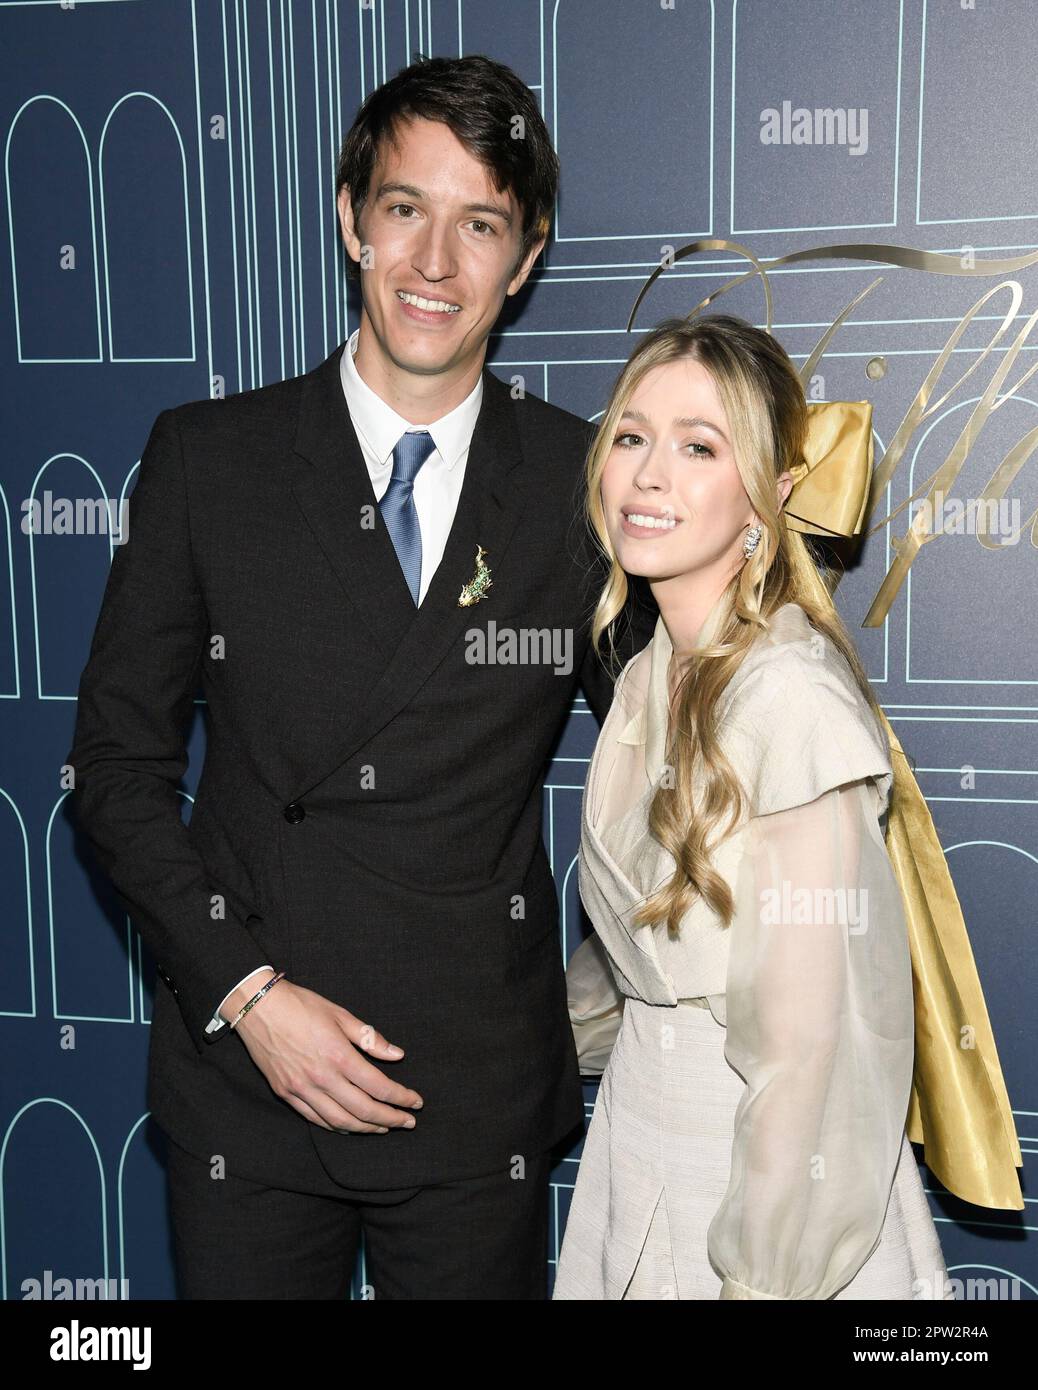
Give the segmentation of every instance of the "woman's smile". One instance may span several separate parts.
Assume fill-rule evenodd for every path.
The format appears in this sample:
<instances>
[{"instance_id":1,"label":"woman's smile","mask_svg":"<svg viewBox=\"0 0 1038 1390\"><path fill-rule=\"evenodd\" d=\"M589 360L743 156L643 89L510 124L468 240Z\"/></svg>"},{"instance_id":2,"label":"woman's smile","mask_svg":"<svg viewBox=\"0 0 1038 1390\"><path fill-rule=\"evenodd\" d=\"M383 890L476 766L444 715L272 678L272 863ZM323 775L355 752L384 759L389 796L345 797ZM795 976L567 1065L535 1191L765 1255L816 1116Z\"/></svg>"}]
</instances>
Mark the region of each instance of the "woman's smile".
<instances>
[{"instance_id":1,"label":"woman's smile","mask_svg":"<svg viewBox=\"0 0 1038 1390\"><path fill-rule=\"evenodd\" d=\"M674 530L680 523L680 519L674 516L672 507L663 509L633 504L624 507L621 511L621 530L633 538L657 538Z\"/></svg>"}]
</instances>

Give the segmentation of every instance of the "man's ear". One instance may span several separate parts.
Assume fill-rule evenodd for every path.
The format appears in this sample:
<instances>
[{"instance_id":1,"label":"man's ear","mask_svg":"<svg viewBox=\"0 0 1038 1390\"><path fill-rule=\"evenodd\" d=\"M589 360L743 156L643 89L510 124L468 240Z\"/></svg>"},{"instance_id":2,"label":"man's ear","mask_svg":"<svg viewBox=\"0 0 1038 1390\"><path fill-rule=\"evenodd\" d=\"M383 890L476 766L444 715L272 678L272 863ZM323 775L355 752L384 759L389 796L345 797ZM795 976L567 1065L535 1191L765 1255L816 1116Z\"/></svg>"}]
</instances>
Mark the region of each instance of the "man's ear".
<instances>
[{"instance_id":1,"label":"man's ear","mask_svg":"<svg viewBox=\"0 0 1038 1390\"><path fill-rule=\"evenodd\" d=\"M351 258L356 261L361 261L362 242L355 220L350 197L349 185L343 185L337 196L337 210L343 243Z\"/></svg>"},{"instance_id":2,"label":"man's ear","mask_svg":"<svg viewBox=\"0 0 1038 1390\"><path fill-rule=\"evenodd\" d=\"M546 242L546 237L541 237L537 242L533 244L515 271L507 289L506 294L510 296L518 292L525 282L537 258Z\"/></svg>"}]
</instances>

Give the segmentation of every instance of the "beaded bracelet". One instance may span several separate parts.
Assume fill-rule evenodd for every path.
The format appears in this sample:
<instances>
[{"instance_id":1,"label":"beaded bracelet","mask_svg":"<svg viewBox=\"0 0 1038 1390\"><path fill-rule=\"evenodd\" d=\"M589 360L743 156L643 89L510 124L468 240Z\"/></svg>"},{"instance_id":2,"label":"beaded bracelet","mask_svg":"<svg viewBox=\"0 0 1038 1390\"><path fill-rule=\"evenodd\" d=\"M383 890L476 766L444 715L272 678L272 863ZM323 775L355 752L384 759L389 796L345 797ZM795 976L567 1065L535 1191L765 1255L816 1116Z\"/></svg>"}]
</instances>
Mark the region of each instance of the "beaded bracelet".
<instances>
[{"instance_id":1,"label":"beaded bracelet","mask_svg":"<svg viewBox=\"0 0 1038 1390\"><path fill-rule=\"evenodd\" d=\"M280 980L286 975L283 970L267 981L260 989L243 1007L229 1025L230 1029L234 1029L248 1011Z\"/></svg>"}]
</instances>

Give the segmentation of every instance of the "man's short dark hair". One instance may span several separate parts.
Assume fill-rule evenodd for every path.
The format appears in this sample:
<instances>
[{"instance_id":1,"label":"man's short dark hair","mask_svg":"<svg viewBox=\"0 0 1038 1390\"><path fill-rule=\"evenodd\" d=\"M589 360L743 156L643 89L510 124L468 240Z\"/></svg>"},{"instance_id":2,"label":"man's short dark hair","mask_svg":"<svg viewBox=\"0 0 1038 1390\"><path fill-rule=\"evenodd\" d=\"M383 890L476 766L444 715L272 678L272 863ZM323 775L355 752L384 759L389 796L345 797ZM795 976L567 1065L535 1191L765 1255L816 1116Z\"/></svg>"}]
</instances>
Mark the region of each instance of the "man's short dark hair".
<instances>
[{"instance_id":1,"label":"man's short dark hair","mask_svg":"<svg viewBox=\"0 0 1038 1390\"><path fill-rule=\"evenodd\" d=\"M344 185L349 185L352 211L356 220L368 197L371 178L383 139L395 139L398 122L416 118L443 122L470 153L487 167L499 194L510 187L522 211L522 242L516 269L539 238L547 235L558 188L558 160L532 92L511 69L480 54L456 58L421 58L368 95L342 145L337 163L336 197ZM348 257L348 274L359 278L358 264Z\"/></svg>"}]
</instances>

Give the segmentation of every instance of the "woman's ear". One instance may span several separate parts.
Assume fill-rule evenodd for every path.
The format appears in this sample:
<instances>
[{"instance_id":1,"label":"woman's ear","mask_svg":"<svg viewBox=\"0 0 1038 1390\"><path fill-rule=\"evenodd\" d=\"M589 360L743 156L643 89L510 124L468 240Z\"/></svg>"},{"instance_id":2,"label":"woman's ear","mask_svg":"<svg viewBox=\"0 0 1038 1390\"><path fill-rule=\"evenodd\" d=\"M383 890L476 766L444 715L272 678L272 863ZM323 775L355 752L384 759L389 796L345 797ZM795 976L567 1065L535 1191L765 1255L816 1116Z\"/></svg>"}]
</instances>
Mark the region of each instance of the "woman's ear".
<instances>
[{"instance_id":1,"label":"woman's ear","mask_svg":"<svg viewBox=\"0 0 1038 1390\"><path fill-rule=\"evenodd\" d=\"M787 500L794 484L793 476L789 471L785 471L777 478L777 501L778 509L781 510Z\"/></svg>"}]
</instances>

